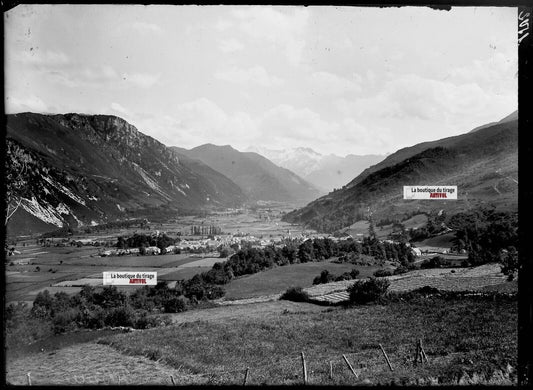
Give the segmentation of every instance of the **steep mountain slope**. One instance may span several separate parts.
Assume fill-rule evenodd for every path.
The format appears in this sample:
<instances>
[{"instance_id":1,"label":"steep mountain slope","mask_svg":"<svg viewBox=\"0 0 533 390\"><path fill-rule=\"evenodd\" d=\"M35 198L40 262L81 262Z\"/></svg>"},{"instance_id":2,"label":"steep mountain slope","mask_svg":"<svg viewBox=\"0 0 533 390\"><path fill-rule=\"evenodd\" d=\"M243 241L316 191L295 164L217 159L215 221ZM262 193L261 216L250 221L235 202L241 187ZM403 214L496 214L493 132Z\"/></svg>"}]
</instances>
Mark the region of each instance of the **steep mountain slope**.
<instances>
[{"instance_id":1,"label":"steep mountain slope","mask_svg":"<svg viewBox=\"0 0 533 390\"><path fill-rule=\"evenodd\" d=\"M210 144L206 144L189 150L174 147L175 151L201 161L231 179L253 200L289 202L307 202L321 195L319 190L287 169L278 166L259 154L251 152L240 152L228 145L224 146L218 146Z\"/></svg>"},{"instance_id":2,"label":"steep mountain slope","mask_svg":"<svg viewBox=\"0 0 533 390\"><path fill-rule=\"evenodd\" d=\"M385 155L356 155L350 154L345 157L341 157L334 154L323 155L309 148L297 148L277 150L254 146L247 149L247 151L252 151L264 156L273 162L277 165L290 170L319 188L328 191L341 187L368 167L384 159Z\"/></svg>"},{"instance_id":3,"label":"steep mountain slope","mask_svg":"<svg viewBox=\"0 0 533 390\"><path fill-rule=\"evenodd\" d=\"M517 209L517 174L518 170L517 157L517 119L503 122L458 136L420 144L399 150L380 163L367 169L342 189L331 193L311 203L302 209L293 211L285 216L285 221L303 223L320 230L330 231L344 227L364 218L372 211L375 222L385 218L405 218L414 213L439 209L453 212L490 204L500 209ZM458 185L458 200L403 200L403 185Z\"/></svg>"},{"instance_id":4,"label":"steep mountain slope","mask_svg":"<svg viewBox=\"0 0 533 390\"><path fill-rule=\"evenodd\" d=\"M25 113L7 116L7 167L14 167L19 160L27 160L27 168L24 173L25 186L17 191L22 200L20 207L13 219L13 224L28 229L27 218L44 222L49 230L66 225L98 223L113 219L144 215L158 208L169 211L192 210L207 207L235 206L245 201L245 195L233 182L219 173L202 164L180 156L156 140L139 132L136 128L120 118L114 116L69 114L63 115L45 115ZM41 222L39 230L44 228Z\"/></svg>"},{"instance_id":5,"label":"steep mountain slope","mask_svg":"<svg viewBox=\"0 0 533 390\"><path fill-rule=\"evenodd\" d=\"M370 174L386 167L392 166L425 150L428 149L440 146L447 147L461 141L464 134L463 135L448 137L440 140L425 142L409 147L403 148L395 152L379 163L366 169L346 186L350 187L359 183ZM476 132L498 124L502 124L517 121L518 117L517 111L516 111L498 122L494 122L477 127L469 132L474 133Z\"/></svg>"},{"instance_id":6,"label":"steep mountain slope","mask_svg":"<svg viewBox=\"0 0 533 390\"><path fill-rule=\"evenodd\" d=\"M493 125L500 123L504 123L509 122L514 120L518 120L518 112L517 110L497 122L493 122L477 127L470 131L470 132L474 132Z\"/></svg>"}]
</instances>

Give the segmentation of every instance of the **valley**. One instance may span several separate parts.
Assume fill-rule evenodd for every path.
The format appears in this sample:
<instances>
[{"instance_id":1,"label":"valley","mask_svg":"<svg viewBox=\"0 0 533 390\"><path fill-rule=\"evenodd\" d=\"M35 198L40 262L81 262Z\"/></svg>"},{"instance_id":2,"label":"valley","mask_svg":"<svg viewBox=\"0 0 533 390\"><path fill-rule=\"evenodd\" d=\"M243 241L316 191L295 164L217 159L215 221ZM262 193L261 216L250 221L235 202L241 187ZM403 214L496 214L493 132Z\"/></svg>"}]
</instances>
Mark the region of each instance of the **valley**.
<instances>
[{"instance_id":1,"label":"valley","mask_svg":"<svg viewBox=\"0 0 533 390\"><path fill-rule=\"evenodd\" d=\"M39 291L47 289L52 293L63 291L71 294L80 291L83 284L102 285L102 271L140 270L158 272L158 279L171 282L181 279L188 279L196 274L209 270L215 262L227 260L219 257L219 251L203 253L152 255L143 256L135 255L111 256L101 257L100 254L109 248L115 247L118 237L127 237L135 234L152 234L156 231L177 237L179 232L183 240L190 240L200 243L206 240L207 236L189 236L191 226L218 225L224 234L219 235L217 245L221 245L234 236L238 237L238 242L263 240L264 245L271 240L278 240L284 237L304 237L316 235L316 232L295 226L281 221L279 216L285 209L274 211L268 207L264 211L234 214L231 210L229 215L222 214L205 217L184 217L175 222L157 223L149 224L147 228L111 229L98 233L78 234L46 239L45 246L37 242L39 236L16 238L7 239L19 254L6 257L6 298L8 302L17 301L27 301L31 303ZM89 244L93 242L108 243L97 247ZM86 244L77 246L78 242Z\"/></svg>"},{"instance_id":2,"label":"valley","mask_svg":"<svg viewBox=\"0 0 533 390\"><path fill-rule=\"evenodd\" d=\"M517 88L530 61L523 57L533 43L529 36L516 43L517 20L533 14L525 5L502 7L437 5L421 6L383 5L320 6L147 4L22 4L3 1L4 21L4 260L4 345L6 386L227 386L445 386L468 385L528 386L531 362L518 346L531 340L531 328L518 323L532 313L520 300L528 284L523 214L523 168L523 126L529 122Z\"/></svg>"}]
</instances>

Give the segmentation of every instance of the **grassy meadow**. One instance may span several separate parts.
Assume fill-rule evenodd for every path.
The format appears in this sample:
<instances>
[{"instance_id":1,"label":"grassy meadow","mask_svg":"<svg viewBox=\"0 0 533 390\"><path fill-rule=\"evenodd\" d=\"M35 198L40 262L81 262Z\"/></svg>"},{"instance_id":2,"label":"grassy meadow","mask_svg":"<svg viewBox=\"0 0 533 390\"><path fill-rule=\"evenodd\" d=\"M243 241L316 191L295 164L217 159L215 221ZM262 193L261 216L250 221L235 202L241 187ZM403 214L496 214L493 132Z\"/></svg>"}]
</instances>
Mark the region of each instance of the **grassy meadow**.
<instances>
[{"instance_id":1,"label":"grassy meadow","mask_svg":"<svg viewBox=\"0 0 533 390\"><path fill-rule=\"evenodd\" d=\"M513 369L516 365L517 347L517 300L496 300L471 297L448 300L437 297L426 298L420 297L413 300L377 305L366 305L347 308L329 308L320 312L292 311L256 313L252 316L215 317L211 320L207 313L202 319L156 329L105 337L99 341L129 355L144 356L204 379L213 384L242 384L245 370L249 368L249 384L301 384L303 380L300 352L305 352L309 384L351 385L361 383L384 384L403 384L456 383L462 377L464 381L475 376L486 383L510 384L514 382ZM429 363L413 365L417 339L422 339ZM360 377L355 378L342 359L344 353ZM390 370L378 345L386 350L394 371ZM330 361L333 369L333 379L330 379Z\"/></svg>"},{"instance_id":2,"label":"grassy meadow","mask_svg":"<svg viewBox=\"0 0 533 390\"><path fill-rule=\"evenodd\" d=\"M348 272L355 268L361 272L358 278L365 278L373 275L374 272L382 267L376 266L361 266L348 263L339 264L328 261L314 262L294 264L277 267L255 274L234 279L228 284L224 286L226 293L225 298L229 300L256 297L267 295L282 293L289 287L299 286L304 288L312 286L313 279L320 275L321 271L326 270L336 275Z\"/></svg>"}]
</instances>

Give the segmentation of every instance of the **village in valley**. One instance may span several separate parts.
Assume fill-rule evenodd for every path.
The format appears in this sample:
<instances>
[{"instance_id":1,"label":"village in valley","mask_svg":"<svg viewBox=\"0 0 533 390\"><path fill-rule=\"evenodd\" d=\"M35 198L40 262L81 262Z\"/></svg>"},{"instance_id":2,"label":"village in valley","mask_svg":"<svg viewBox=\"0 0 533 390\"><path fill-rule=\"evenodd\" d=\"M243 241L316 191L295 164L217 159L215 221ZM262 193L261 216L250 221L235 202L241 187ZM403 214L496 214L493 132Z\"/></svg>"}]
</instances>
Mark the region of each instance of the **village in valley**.
<instances>
[{"instance_id":1,"label":"village in valley","mask_svg":"<svg viewBox=\"0 0 533 390\"><path fill-rule=\"evenodd\" d=\"M102 275L93 267L99 267L103 270L121 270L129 266L141 267L145 270L158 272L158 278L170 285L175 285L179 278L191 275L192 271L199 273L207 271L216 263L228 260L231 256L245 248L264 250L268 248L282 249L288 245L297 247L307 241L328 240L334 243L345 242L363 243L364 238L369 236L369 222L360 222L336 234L326 234L281 221L287 209L275 204L251 208L229 209L202 216L185 216L160 222L151 222L147 219L133 219L124 223L127 228L117 228L114 224L82 227L72 230L59 229L55 232L29 237L24 237L6 242L6 267L8 283L7 301L22 300L31 301L40 292L47 288L54 292L66 291L71 294L80 290L87 283L93 286L102 286ZM411 244L405 237L406 226L410 229L422 228L427 221L426 215L420 215L399 223L379 226L376 230L376 243L407 247L414 267L427 263L430 259L439 257L441 267L463 267L469 256L465 249L453 248L453 231L442 222L438 232L429 240ZM393 271L402 262L397 258L383 258L379 261L370 263L373 272L380 268ZM312 278L299 282L304 287L311 287Z\"/></svg>"}]
</instances>

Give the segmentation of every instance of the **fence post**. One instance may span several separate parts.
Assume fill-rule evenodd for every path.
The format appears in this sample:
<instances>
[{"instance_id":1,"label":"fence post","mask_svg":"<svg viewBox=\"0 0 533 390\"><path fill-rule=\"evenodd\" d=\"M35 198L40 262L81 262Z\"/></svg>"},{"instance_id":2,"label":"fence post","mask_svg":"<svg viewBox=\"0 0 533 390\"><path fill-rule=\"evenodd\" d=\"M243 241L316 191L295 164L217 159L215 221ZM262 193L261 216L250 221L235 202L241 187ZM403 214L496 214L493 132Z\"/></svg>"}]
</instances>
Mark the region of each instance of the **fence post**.
<instances>
[{"instance_id":1,"label":"fence post","mask_svg":"<svg viewBox=\"0 0 533 390\"><path fill-rule=\"evenodd\" d=\"M249 368L246 368L245 376L244 378L243 385L244 387L247 383L249 371Z\"/></svg>"},{"instance_id":2,"label":"fence post","mask_svg":"<svg viewBox=\"0 0 533 390\"><path fill-rule=\"evenodd\" d=\"M31 386L31 381L30 372L27 373L27 378L28 386Z\"/></svg>"},{"instance_id":3,"label":"fence post","mask_svg":"<svg viewBox=\"0 0 533 390\"><path fill-rule=\"evenodd\" d=\"M391 371L393 371L393 368L387 355L384 349L380 343L379 346L381 348L381 352L382 351L388 365Z\"/></svg>"},{"instance_id":4,"label":"fence post","mask_svg":"<svg viewBox=\"0 0 533 390\"><path fill-rule=\"evenodd\" d=\"M333 368L332 361L329 362L330 370L330 379L333 380Z\"/></svg>"},{"instance_id":5,"label":"fence post","mask_svg":"<svg viewBox=\"0 0 533 390\"><path fill-rule=\"evenodd\" d=\"M307 382L307 370L304 353L302 350L301 355L302 363L303 373L304 383L306 386Z\"/></svg>"},{"instance_id":6,"label":"fence post","mask_svg":"<svg viewBox=\"0 0 533 390\"><path fill-rule=\"evenodd\" d=\"M348 366L349 368L357 379L358 379L358 375L353 368L344 354L342 355L344 360Z\"/></svg>"},{"instance_id":7,"label":"fence post","mask_svg":"<svg viewBox=\"0 0 533 390\"><path fill-rule=\"evenodd\" d=\"M417 365L419 356L420 354L420 343L418 340L416 343L416 349L414 361L414 365Z\"/></svg>"}]
</instances>

